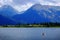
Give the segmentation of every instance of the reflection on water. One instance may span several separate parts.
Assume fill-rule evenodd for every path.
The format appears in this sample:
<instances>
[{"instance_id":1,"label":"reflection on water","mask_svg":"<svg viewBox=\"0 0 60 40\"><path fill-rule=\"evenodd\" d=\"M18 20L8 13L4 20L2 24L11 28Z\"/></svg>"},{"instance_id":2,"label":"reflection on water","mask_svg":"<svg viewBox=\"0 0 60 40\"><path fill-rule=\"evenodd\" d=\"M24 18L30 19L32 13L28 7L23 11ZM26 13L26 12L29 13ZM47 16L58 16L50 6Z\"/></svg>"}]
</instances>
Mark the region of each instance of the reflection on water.
<instances>
[{"instance_id":1,"label":"reflection on water","mask_svg":"<svg viewBox=\"0 0 60 40\"><path fill-rule=\"evenodd\" d=\"M0 40L60 40L60 28L0 28Z\"/></svg>"}]
</instances>

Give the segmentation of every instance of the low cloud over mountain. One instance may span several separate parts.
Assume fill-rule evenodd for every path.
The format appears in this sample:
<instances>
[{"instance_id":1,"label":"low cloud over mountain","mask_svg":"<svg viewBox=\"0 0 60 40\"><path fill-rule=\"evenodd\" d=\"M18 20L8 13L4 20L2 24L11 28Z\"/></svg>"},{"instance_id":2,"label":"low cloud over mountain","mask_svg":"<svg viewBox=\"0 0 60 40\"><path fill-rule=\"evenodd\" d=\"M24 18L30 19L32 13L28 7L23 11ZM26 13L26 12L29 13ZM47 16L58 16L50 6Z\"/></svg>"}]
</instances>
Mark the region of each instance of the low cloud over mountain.
<instances>
[{"instance_id":1,"label":"low cloud over mountain","mask_svg":"<svg viewBox=\"0 0 60 40\"><path fill-rule=\"evenodd\" d=\"M38 3L42 4L43 5L49 5L60 6L60 0L0 0L0 7L2 7L4 5L10 5L18 11L20 11L18 12L24 11L31 7L33 4Z\"/></svg>"}]
</instances>

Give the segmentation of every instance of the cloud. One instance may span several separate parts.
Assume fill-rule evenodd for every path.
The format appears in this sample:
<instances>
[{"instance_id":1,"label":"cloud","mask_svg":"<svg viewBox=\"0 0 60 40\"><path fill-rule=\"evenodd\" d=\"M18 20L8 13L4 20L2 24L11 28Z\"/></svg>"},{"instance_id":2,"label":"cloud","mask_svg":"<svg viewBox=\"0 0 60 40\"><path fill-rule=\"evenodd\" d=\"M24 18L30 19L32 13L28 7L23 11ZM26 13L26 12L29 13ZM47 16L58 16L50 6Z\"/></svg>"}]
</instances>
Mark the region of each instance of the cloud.
<instances>
[{"instance_id":1,"label":"cloud","mask_svg":"<svg viewBox=\"0 0 60 40\"><path fill-rule=\"evenodd\" d=\"M38 3L42 4L43 5L49 5L60 6L60 0L0 0L0 7L2 7L4 5L9 5L13 7L15 9L20 12L23 11L24 11L31 7L33 4Z\"/></svg>"},{"instance_id":2,"label":"cloud","mask_svg":"<svg viewBox=\"0 0 60 40\"><path fill-rule=\"evenodd\" d=\"M17 11L22 12L20 11L24 11L30 8L33 4L32 3L28 3L24 5L15 5L14 7Z\"/></svg>"},{"instance_id":3,"label":"cloud","mask_svg":"<svg viewBox=\"0 0 60 40\"><path fill-rule=\"evenodd\" d=\"M60 0L43 0L46 2L43 2L47 5L59 6L60 6Z\"/></svg>"},{"instance_id":4,"label":"cloud","mask_svg":"<svg viewBox=\"0 0 60 40\"><path fill-rule=\"evenodd\" d=\"M4 5L9 5L13 7L15 9L20 12L23 11L27 10L29 8L34 4L29 2L24 1L26 2L24 4L22 0L21 3L16 3L19 1L15 2L14 0L1 0L0 3L0 7L2 7Z\"/></svg>"},{"instance_id":5,"label":"cloud","mask_svg":"<svg viewBox=\"0 0 60 40\"><path fill-rule=\"evenodd\" d=\"M13 0L14 2L14 3L22 5L20 4L26 4L30 2L30 3L34 3L38 1L35 0Z\"/></svg>"},{"instance_id":6,"label":"cloud","mask_svg":"<svg viewBox=\"0 0 60 40\"><path fill-rule=\"evenodd\" d=\"M6 5L10 5L11 4L12 6L13 0L0 0L0 6Z\"/></svg>"},{"instance_id":7,"label":"cloud","mask_svg":"<svg viewBox=\"0 0 60 40\"><path fill-rule=\"evenodd\" d=\"M39 3L44 5L47 4L45 5L53 4L57 4L57 6L59 2L60 4L60 0L12 0L17 4L21 4L19 5L24 4L26 4L30 2L33 3Z\"/></svg>"}]
</instances>

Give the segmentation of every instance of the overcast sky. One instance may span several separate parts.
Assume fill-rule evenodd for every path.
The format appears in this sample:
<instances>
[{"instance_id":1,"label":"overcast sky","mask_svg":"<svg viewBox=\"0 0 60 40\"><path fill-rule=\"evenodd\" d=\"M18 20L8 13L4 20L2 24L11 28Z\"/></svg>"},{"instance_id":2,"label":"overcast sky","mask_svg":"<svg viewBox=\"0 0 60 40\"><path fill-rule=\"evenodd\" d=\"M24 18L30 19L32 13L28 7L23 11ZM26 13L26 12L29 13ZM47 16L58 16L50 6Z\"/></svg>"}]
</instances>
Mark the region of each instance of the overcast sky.
<instances>
[{"instance_id":1,"label":"overcast sky","mask_svg":"<svg viewBox=\"0 0 60 40\"><path fill-rule=\"evenodd\" d=\"M4 5L10 5L18 11L20 12L23 11L27 10L29 8L36 3L39 3L43 5L49 5L60 6L60 0L0 0L0 7L2 7Z\"/></svg>"}]
</instances>

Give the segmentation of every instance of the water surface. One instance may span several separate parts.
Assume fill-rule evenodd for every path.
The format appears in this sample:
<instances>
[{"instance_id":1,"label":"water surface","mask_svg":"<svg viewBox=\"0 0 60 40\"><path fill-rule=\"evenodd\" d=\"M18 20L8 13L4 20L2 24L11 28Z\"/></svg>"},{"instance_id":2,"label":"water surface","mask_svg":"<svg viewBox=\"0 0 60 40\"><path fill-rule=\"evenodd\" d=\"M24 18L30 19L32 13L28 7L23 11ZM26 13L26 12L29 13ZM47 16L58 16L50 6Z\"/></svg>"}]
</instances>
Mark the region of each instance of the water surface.
<instances>
[{"instance_id":1,"label":"water surface","mask_svg":"<svg viewBox=\"0 0 60 40\"><path fill-rule=\"evenodd\" d=\"M60 40L60 28L0 28L0 40ZM41 34L44 33L44 35Z\"/></svg>"}]
</instances>

